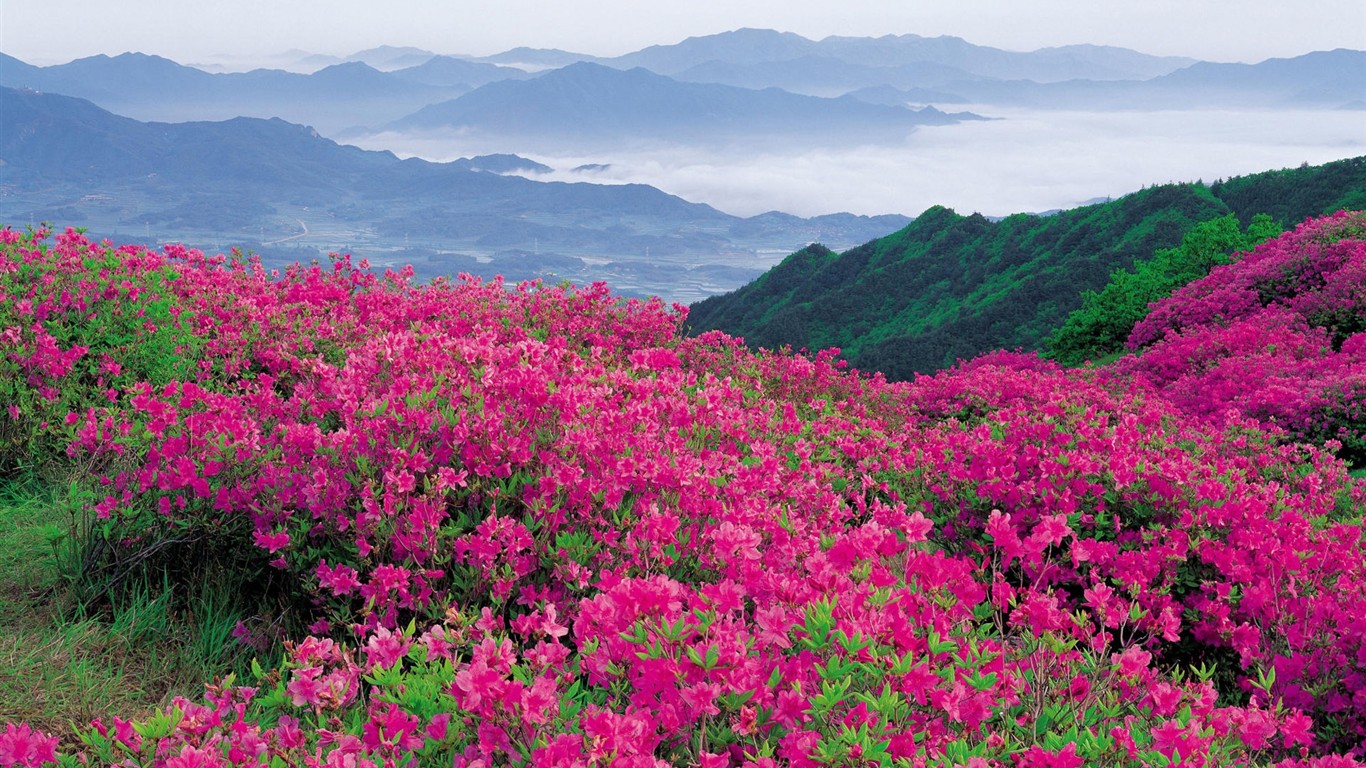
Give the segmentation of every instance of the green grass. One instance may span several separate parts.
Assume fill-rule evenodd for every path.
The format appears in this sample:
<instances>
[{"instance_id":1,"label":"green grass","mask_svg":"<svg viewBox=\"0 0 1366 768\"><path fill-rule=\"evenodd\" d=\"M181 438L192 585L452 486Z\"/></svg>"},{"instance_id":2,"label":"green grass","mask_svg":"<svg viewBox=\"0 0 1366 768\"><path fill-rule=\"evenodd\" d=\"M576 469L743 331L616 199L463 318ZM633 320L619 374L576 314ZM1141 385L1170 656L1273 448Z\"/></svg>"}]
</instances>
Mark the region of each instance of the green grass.
<instances>
[{"instance_id":1,"label":"green grass","mask_svg":"<svg viewBox=\"0 0 1366 768\"><path fill-rule=\"evenodd\" d=\"M72 529L76 522L62 493L38 481L0 482L0 722L23 721L74 744L76 730L95 718L144 716L178 695L197 700L205 684L230 672L244 673L252 657L230 634L242 614L225 580L206 580L195 595L180 598L164 583L146 578L115 599L91 600L79 586L80 539Z\"/></svg>"}]
</instances>

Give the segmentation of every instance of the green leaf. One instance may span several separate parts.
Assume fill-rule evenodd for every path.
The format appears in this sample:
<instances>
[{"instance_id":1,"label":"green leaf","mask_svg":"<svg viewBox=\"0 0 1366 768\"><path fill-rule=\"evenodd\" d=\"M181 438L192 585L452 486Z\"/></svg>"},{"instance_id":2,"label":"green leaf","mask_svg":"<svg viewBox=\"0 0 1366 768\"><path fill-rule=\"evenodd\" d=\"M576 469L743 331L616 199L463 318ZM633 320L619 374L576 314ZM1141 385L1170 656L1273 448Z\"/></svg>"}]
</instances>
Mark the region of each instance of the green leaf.
<instances>
[{"instance_id":1,"label":"green leaf","mask_svg":"<svg viewBox=\"0 0 1366 768\"><path fill-rule=\"evenodd\" d=\"M684 650L687 658L699 667L703 666L703 660L697 649L691 646L687 646Z\"/></svg>"},{"instance_id":2,"label":"green leaf","mask_svg":"<svg viewBox=\"0 0 1366 768\"><path fill-rule=\"evenodd\" d=\"M975 689L980 692L984 692L994 687L997 681L997 672L992 672L986 675L975 674L968 680L969 684Z\"/></svg>"},{"instance_id":3,"label":"green leaf","mask_svg":"<svg viewBox=\"0 0 1366 768\"><path fill-rule=\"evenodd\" d=\"M704 668L709 669L715 667L719 660L719 649L714 645L709 645L706 652Z\"/></svg>"},{"instance_id":4,"label":"green leaf","mask_svg":"<svg viewBox=\"0 0 1366 768\"><path fill-rule=\"evenodd\" d=\"M173 707L169 710L157 713L148 718L145 722L131 724L134 729L142 738L154 741L158 741L171 735L176 729L184 716L179 707Z\"/></svg>"}]
</instances>

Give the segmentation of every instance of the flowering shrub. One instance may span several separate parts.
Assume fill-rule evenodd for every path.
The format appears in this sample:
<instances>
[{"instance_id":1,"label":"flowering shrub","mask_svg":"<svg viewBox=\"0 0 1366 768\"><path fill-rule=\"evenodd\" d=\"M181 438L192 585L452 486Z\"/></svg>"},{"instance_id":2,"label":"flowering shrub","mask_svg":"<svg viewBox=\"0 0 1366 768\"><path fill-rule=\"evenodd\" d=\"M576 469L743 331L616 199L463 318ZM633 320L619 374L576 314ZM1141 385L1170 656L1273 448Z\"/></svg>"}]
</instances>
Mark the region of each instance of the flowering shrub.
<instances>
[{"instance_id":1,"label":"flowering shrub","mask_svg":"<svg viewBox=\"0 0 1366 768\"><path fill-rule=\"evenodd\" d=\"M138 372L38 430L95 473L93 507L115 552L144 552L191 531L276 574L301 621L279 669L259 669L250 686L222 680L144 721L96 721L62 763L127 765L946 766L1326 765L1366 743L1366 549L1358 511L1366 493L1333 455L1307 445L1280 442L1240 413L1211 420L1121 372L1072 372L1028 355L1000 354L902 385L845 373L830 354L753 353L721 333L681 339L682 308L614 298L601 285L579 290L461 280L417 287L402 272L377 276L345 259L271 275L254 262L171 247L164 254L4 230L0 272L11 276L0 316L24 420L43 393L87 385L76 374L96 346L66 314L29 317L10 304L73 301L122 318L143 295L94 293L72 254L127 260L160 280L170 322L153 329L180 348L161 375L122 362L131 347L109 347L110 363ZM0 739L0 766L50 763L46 737L15 726Z\"/></svg>"},{"instance_id":2,"label":"flowering shrub","mask_svg":"<svg viewBox=\"0 0 1366 768\"><path fill-rule=\"evenodd\" d=\"M35 456L63 456L69 437L56 427L71 413L81 414L116 401L123 389L137 381L159 386L189 374L191 362L198 357L198 339L176 327L181 310L171 295L170 285L177 276L159 257L131 246L115 249L96 246L71 232L57 236L55 249L43 246L41 232L35 238L5 228L0 233L0 357L0 400L6 405L0 417L0 477L32 461Z\"/></svg>"},{"instance_id":3,"label":"flowering shrub","mask_svg":"<svg viewBox=\"0 0 1366 768\"><path fill-rule=\"evenodd\" d=\"M1186 410L1218 419L1228 408L1285 431L1292 438L1322 444L1337 441L1341 455L1359 465L1366 461L1366 213L1342 212L1307 223L1258 247L1154 304L1149 315L1134 328L1129 339L1130 348L1146 347L1142 356L1119 363L1124 369L1146 377Z\"/></svg>"}]
</instances>

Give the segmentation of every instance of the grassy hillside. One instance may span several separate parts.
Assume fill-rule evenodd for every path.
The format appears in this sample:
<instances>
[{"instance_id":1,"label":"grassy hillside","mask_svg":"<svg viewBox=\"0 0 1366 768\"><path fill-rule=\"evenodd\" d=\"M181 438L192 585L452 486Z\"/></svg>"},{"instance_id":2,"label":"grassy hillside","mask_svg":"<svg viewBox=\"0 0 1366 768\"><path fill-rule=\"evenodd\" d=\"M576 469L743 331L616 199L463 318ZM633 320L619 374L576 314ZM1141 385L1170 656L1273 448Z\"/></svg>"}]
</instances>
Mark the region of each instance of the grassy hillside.
<instances>
[{"instance_id":1,"label":"grassy hillside","mask_svg":"<svg viewBox=\"0 0 1366 768\"><path fill-rule=\"evenodd\" d=\"M898 379L944 367L994 348L1040 350L1046 340L1082 302L1083 292L1102 290L1113 272L1164 249L1177 248L1197 224L1232 214L1244 226L1258 213L1269 213L1281 227L1345 207L1361 198L1366 187L1366 157L1318 166L1264 173L1215 183L1158 186L1109 202L1042 217L1020 214L994 223L977 214L963 216L942 207L931 208L901 231L838 255L816 245L798 252L743 289L693 304L688 320L692 333L719 328L756 347L839 348L853 365Z\"/></svg>"}]
</instances>

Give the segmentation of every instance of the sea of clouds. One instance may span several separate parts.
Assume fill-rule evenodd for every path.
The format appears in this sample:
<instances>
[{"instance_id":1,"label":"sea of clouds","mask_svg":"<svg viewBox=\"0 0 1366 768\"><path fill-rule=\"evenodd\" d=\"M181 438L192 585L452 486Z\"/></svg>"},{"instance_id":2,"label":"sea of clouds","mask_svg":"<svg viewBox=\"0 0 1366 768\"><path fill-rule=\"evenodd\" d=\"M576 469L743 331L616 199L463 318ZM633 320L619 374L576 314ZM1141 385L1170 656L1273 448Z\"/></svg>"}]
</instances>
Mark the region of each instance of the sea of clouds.
<instances>
[{"instance_id":1,"label":"sea of clouds","mask_svg":"<svg viewBox=\"0 0 1366 768\"><path fill-rule=\"evenodd\" d=\"M993 215L1066 208L1127 193L1158 183L1215 179L1366 154L1366 112L1355 110L1281 110L1267 109L1175 111L1011 111L993 107L967 107L997 120L920 128L894 144L841 146L837 137L817 136L807 145L738 142L722 136L715 143L687 145L627 145L607 150L584 151L557 146L549 138L533 146L504 140L455 135L415 137L387 132L347 142L438 161L494 152L516 153L552 167L554 171L526 175L544 181L647 184L742 217L776 209L803 217L845 211L862 214L900 213L913 216L936 204ZM575 171L584 165L607 166Z\"/></svg>"}]
</instances>

